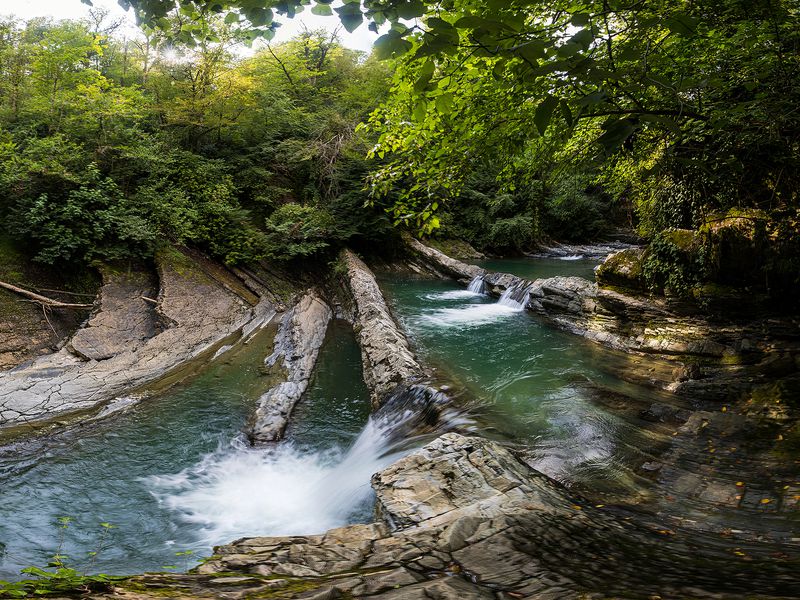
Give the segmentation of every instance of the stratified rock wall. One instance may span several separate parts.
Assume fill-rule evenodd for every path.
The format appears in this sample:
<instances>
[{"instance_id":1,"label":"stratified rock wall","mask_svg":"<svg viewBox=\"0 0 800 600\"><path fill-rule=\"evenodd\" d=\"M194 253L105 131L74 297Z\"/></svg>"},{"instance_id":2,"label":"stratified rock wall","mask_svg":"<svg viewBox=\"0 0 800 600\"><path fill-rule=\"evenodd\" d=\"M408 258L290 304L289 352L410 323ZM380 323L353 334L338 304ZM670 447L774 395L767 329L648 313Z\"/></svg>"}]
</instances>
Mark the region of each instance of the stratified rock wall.
<instances>
[{"instance_id":1,"label":"stratified rock wall","mask_svg":"<svg viewBox=\"0 0 800 600\"><path fill-rule=\"evenodd\" d=\"M103 279L98 301L98 309L84 326L75 333L68 344L69 350L80 357L89 360L104 360L128 350L135 351L144 342L155 335L160 328L159 317L156 310L154 297L158 295L158 283L153 273L143 269L121 271L105 266L100 268Z\"/></svg>"},{"instance_id":2,"label":"stratified rock wall","mask_svg":"<svg viewBox=\"0 0 800 600\"><path fill-rule=\"evenodd\" d=\"M158 379L206 351L243 328L264 325L274 314L273 305L265 299L254 306L233 291L236 281L226 282L220 273L209 274L196 260L170 247L156 256L160 286L156 308L159 331L151 337L147 337L156 326L141 297L148 288L139 276L119 274L106 282L99 311L65 348L56 353L41 357L28 365L0 374L0 427L31 423L74 412L94 409L122 394ZM128 344L117 340L117 327L118 323ZM133 323L124 323L127 314Z\"/></svg>"}]
</instances>

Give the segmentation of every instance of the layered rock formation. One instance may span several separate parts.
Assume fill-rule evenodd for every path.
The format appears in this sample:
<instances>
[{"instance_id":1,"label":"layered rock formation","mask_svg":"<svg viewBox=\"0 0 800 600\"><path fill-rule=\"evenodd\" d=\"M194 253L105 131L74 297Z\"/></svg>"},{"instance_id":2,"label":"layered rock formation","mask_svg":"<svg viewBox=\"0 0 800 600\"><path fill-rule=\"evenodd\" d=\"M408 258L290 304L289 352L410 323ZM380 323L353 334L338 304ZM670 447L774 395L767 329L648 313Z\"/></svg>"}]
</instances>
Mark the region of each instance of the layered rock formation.
<instances>
[{"instance_id":1,"label":"layered rock formation","mask_svg":"<svg viewBox=\"0 0 800 600\"><path fill-rule=\"evenodd\" d=\"M432 262L436 268L462 281L470 277L482 277L487 291L496 297L506 293L554 325L611 349L621 351L632 357L630 368L623 374L639 382L648 382L683 395L701 395L704 399L717 400L731 397L777 377L793 377L800 367L797 358L800 347L800 321L788 317L768 320L755 318L748 322L735 322L712 319L696 312L688 313L665 300L626 293L577 277L555 277L532 282L507 273L488 273L474 266L461 263L413 239L409 245L415 254ZM599 270L601 282L620 284L639 276L628 267L641 252L637 249L627 249L609 257ZM647 359L647 374L637 369L637 356Z\"/></svg>"},{"instance_id":2,"label":"layered rock formation","mask_svg":"<svg viewBox=\"0 0 800 600\"><path fill-rule=\"evenodd\" d=\"M150 276L138 272L108 274L101 293L99 310L60 352L41 357L29 364L0 374L0 427L25 425L84 411L94 411L121 394L127 394L139 386L152 382L216 346L230 336L245 333L265 324L274 314L273 304L266 300L260 301L221 268L173 249L165 249L157 255L159 287L157 298L143 299L154 290Z\"/></svg>"},{"instance_id":3,"label":"layered rock formation","mask_svg":"<svg viewBox=\"0 0 800 600\"><path fill-rule=\"evenodd\" d=\"M275 338L273 353L264 362L269 368L278 365L285 371L286 380L271 389L259 399L257 408L246 433L253 443L275 442L282 437L292 411L295 405L306 391L332 316L332 309L312 290L303 296L291 309L284 314L279 331Z\"/></svg>"},{"instance_id":4,"label":"layered rock formation","mask_svg":"<svg viewBox=\"0 0 800 600\"><path fill-rule=\"evenodd\" d=\"M747 561L734 558L735 542L722 539L705 545L687 532L660 534L658 521L636 526L619 513L590 505L528 467L495 442L448 433L373 477L381 519L372 523L338 528L319 535L247 538L217 548L214 556L188 575L143 575L118 584L111 592L91 597L140 599L163 597L200 598L384 598L388 599L545 598L743 598L757 590L759 598L793 597L800 593L800 586L790 566L797 556L771 556L769 544L747 546Z\"/></svg>"},{"instance_id":5,"label":"layered rock formation","mask_svg":"<svg viewBox=\"0 0 800 600\"><path fill-rule=\"evenodd\" d=\"M361 348L365 382L370 390L373 404L377 405L398 385L415 381L423 377L423 370L414 356L405 335L393 318L375 278L370 269L351 250L344 250L340 257L346 268L346 281L354 311L354 328Z\"/></svg>"}]
</instances>

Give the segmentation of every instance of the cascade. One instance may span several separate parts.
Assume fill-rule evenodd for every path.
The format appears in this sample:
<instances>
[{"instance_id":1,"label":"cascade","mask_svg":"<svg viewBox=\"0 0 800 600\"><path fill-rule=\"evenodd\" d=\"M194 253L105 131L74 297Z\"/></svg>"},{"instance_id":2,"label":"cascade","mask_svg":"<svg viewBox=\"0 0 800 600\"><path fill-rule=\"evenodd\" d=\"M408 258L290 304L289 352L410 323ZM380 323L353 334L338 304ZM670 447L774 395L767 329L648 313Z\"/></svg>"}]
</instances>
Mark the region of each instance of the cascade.
<instances>
[{"instance_id":1,"label":"cascade","mask_svg":"<svg viewBox=\"0 0 800 600\"><path fill-rule=\"evenodd\" d=\"M483 275L478 275L470 282L467 288L469 292L476 294L483 294L485 285Z\"/></svg>"},{"instance_id":2,"label":"cascade","mask_svg":"<svg viewBox=\"0 0 800 600\"><path fill-rule=\"evenodd\" d=\"M530 293L530 284L516 284L506 289L498 301L498 304L518 310L523 310L527 304Z\"/></svg>"},{"instance_id":3,"label":"cascade","mask_svg":"<svg viewBox=\"0 0 800 600\"><path fill-rule=\"evenodd\" d=\"M183 520L200 527L196 546L209 547L242 536L273 536L318 533L371 517L373 493L370 484L371 477L428 438L455 428L468 429L468 422L449 406L449 399L445 394L425 385L400 386L370 418L351 447L345 453L334 451L309 451L288 442L281 443L267 450L250 448L243 436L207 455L197 464L176 474L149 477L147 482L154 496Z\"/></svg>"}]
</instances>

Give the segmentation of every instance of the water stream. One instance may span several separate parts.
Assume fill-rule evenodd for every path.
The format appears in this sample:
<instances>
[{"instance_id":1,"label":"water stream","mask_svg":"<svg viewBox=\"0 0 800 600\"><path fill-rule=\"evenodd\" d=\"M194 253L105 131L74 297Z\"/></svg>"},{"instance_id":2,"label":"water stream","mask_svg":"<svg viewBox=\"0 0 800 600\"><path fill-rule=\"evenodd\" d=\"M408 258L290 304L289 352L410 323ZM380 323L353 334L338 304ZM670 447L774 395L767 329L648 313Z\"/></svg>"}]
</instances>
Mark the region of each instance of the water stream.
<instances>
[{"instance_id":1,"label":"water stream","mask_svg":"<svg viewBox=\"0 0 800 600\"><path fill-rule=\"evenodd\" d=\"M271 449L251 449L240 433L257 397L274 383L261 367L275 330L262 331L245 346L224 355L192 381L149 398L124 413L84 431L65 434L27 448L9 447L0 456L0 579L15 579L22 567L45 564L59 550L70 557L68 563L93 571L121 574L147 570L184 569L194 565L200 556L209 555L212 546L246 535L318 533L349 522L369 521L372 511L370 476L393 460L379 423L368 422L369 397L361 376L360 352L349 325L334 322L321 352L319 366L307 397L299 406L285 442ZM72 519L65 529L57 524L62 516Z\"/></svg>"},{"instance_id":2,"label":"water stream","mask_svg":"<svg viewBox=\"0 0 800 600\"><path fill-rule=\"evenodd\" d=\"M214 546L243 536L313 534L348 523L370 521L374 515L370 476L428 438L419 435L427 407L441 399L428 388L407 388L371 417L368 392L362 380L360 352L350 327L336 320L329 330L309 392L295 410L284 442L268 448L250 449L240 432L258 397L276 381L262 367L275 330L267 328L246 344L226 353L189 381L158 393L110 418L74 431L0 450L0 579L16 579L20 568L44 564L60 549L78 569L119 574L191 567ZM755 531L759 541L791 538L792 522L782 515L720 507L714 498L701 496L715 472L729 477L688 447L665 472L668 486L642 474L641 465L656 461L675 433L671 425L643 420L642 412L664 395L620 381L609 368L612 355L578 338L549 328L523 309L526 289L511 290L498 301L484 294L483 281L474 280L467 290L452 282L389 276L380 282L423 362L467 393L455 395L468 400L456 411L444 418L466 430L476 423L483 434L514 445L528 463L601 505L617 503L626 516L608 519L692 518L694 532L735 527ZM590 276L594 264L584 260L541 259L483 263L530 278L557 275ZM740 546L716 537L714 544L731 553ZM59 528L59 517L73 518L66 528Z\"/></svg>"}]
</instances>

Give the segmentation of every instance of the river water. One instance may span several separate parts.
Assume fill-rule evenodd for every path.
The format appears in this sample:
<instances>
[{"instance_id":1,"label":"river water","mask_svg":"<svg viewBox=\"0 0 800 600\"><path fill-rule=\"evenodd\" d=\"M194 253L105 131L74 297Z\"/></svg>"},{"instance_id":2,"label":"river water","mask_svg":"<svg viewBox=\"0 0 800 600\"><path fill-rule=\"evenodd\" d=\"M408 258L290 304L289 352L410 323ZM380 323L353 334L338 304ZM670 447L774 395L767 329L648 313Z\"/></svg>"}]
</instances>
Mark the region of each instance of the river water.
<instances>
[{"instance_id":1,"label":"river water","mask_svg":"<svg viewBox=\"0 0 800 600\"><path fill-rule=\"evenodd\" d=\"M329 528L371 518L369 476L387 464L391 457L376 458L375 448L361 448L356 469L343 465L348 447L357 439L369 416L370 402L361 375L360 352L349 325L334 321L321 352L319 368L284 442L270 451L248 449L241 431L259 396L275 382L263 370L263 357L270 353L274 327L257 334L246 346L228 352L185 384L175 386L93 426L21 448L7 447L0 457L0 579L15 579L22 567L45 564L56 551L69 556L67 563L93 571L121 574L150 570L184 570L211 553L211 546L247 535L273 535L321 532ZM361 446L380 443L367 435ZM61 517L72 519L65 529L58 524ZM352 478L342 477L342 469Z\"/></svg>"},{"instance_id":2,"label":"river water","mask_svg":"<svg viewBox=\"0 0 800 600\"><path fill-rule=\"evenodd\" d=\"M372 519L370 476L400 456L388 440L397 420L370 415L369 395L362 381L360 353L349 325L335 321L328 333L309 392L295 410L285 441L268 449L249 449L240 433L259 396L275 382L263 369L263 357L269 354L274 328L264 330L247 344L228 353L183 383L153 395L122 413L79 431L0 450L0 579L15 579L21 567L44 564L60 547L72 565L92 571L122 574L150 570L185 570L210 553L211 547L247 535L311 534L348 523ZM390 276L380 283L423 362L434 368L437 378L467 392L465 409L484 434L515 445L527 462L597 503L625 506L621 519L641 519L639 509L662 520L688 514L708 529L742 525L767 538L776 530L790 537L793 523L778 515L721 508L708 500L667 492L641 471L673 440L674 427L641 419L640 410L664 399L658 392L622 382L609 367L614 357L577 337L553 330L511 302L505 304L451 282ZM591 276L594 263L584 260L522 259L484 262L482 266L531 278L559 275ZM691 450L691 461L674 471L685 488L701 489L692 477L702 476L705 486L714 471ZM65 529L58 526L59 517L73 518ZM739 551L736 543L723 552Z\"/></svg>"}]
</instances>

